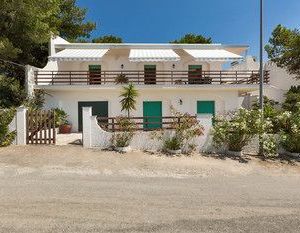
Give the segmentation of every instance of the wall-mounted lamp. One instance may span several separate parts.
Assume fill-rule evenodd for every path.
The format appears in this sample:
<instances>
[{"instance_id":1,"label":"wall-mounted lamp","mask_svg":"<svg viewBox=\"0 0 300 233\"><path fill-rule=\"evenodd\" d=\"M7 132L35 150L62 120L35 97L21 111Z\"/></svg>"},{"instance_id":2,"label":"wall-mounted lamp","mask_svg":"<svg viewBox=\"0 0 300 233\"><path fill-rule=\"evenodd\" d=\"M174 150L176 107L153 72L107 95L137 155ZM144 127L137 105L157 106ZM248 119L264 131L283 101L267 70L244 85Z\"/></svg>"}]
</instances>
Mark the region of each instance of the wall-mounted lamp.
<instances>
[{"instance_id":1,"label":"wall-mounted lamp","mask_svg":"<svg viewBox=\"0 0 300 233\"><path fill-rule=\"evenodd\" d=\"M176 65L175 67L175 63L174 65L173 63L172 68L175 69Z\"/></svg>"},{"instance_id":2,"label":"wall-mounted lamp","mask_svg":"<svg viewBox=\"0 0 300 233\"><path fill-rule=\"evenodd\" d=\"M121 69L123 69L124 68L124 64L121 64Z\"/></svg>"},{"instance_id":3,"label":"wall-mounted lamp","mask_svg":"<svg viewBox=\"0 0 300 233\"><path fill-rule=\"evenodd\" d=\"M179 99L179 104L182 105L183 105L183 100L181 99Z\"/></svg>"}]
</instances>

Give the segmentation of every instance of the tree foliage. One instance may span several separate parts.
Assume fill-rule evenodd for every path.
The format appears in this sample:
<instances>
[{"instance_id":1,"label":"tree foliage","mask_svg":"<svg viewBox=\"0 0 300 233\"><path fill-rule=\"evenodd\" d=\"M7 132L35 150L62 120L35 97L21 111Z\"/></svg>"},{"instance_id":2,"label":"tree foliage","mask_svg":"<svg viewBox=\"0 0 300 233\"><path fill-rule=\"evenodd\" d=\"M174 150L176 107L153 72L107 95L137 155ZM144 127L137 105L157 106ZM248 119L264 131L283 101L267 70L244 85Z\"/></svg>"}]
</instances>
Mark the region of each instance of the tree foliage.
<instances>
[{"instance_id":1,"label":"tree foliage","mask_svg":"<svg viewBox=\"0 0 300 233\"><path fill-rule=\"evenodd\" d=\"M297 29L292 30L285 27L279 24L274 30L270 39L269 40L269 44L264 47L268 54L268 57L280 67L286 68L289 73L296 76L294 77L300 80L300 31Z\"/></svg>"},{"instance_id":2,"label":"tree foliage","mask_svg":"<svg viewBox=\"0 0 300 233\"><path fill-rule=\"evenodd\" d=\"M122 99L120 100L121 106L122 106L121 111L127 111L128 118L130 115L130 111L136 109L136 99L138 96L138 92L136 88L135 88L133 84L129 84L128 86L123 87L123 91L120 96Z\"/></svg>"},{"instance_id":3,"label":"tree foliage","mask_svg":"<svg viewBox=\"0 0 300 233\"><path fill-rule=\"evenodd\" d=\"M99 37L92 39L92 43L123 43L123 42L122 38L117 36L112 35L109 35L105 36Z\"/></svg>"},{"instance_id":4,"label":"tree foliage","mask_svg":"<svg viewBox=\"0 0 300 233\"><path fill-rule=\"evenodd\" d=\"M11 132L10 132L9 128L9 124L10 124L15 114L15 110L11 109L7 110L0 111L0 147L7 146L11 144L15 137L16 133L15 131Z\"/></svg>"},{"instance_id":5,"label":"tree foliage","mask_svg":"<svg viewBox=\"0 0 300 233\"><path fill-rule=\"evenodd\" d=\"M26 98L26 94L22 87L18 79L8 77L0 76L0 108L7 108L20 106L25 99Z\"/></svg>"},{"instance_id":6,"label":"tree foliage","mask_svg":"<svg viewBox=\"0 0 300 233\"><path fill-rule=\"evenodd\" d=\"M289 91L285 94L285 100L282 105L282 107L284 110L292 112L299 111L300 109L298 109L300 104L300 86L292 86Z\"/></svg>"},{"instance_id":7,"label":"tree foliage","mask_svg":"<svg viewBox=\"0 0 300 233\"><path fill-rule=\"evenodd\" d=\"M210 37L206 37L202 35L192 34L194 33L190 33L183 36L183 37L177 40L172 41L169 43L180 44L210 44L212 43L212 39Z\"/></svg>"},{"instance_id":8,"label":"tree foliage","mask_svg":"<svg viewBox=\"0 0 300 233\"><path fill-rule=\"evenodd\" d=\"M48 42L52 33L58 34L68 40L74 40L81 37L86 38L90 37L90 32L95 28L95 24L91 22L85 22L86 10L77 6L75 0L2 0L0 3L0 58L22 64L28 64L39 67L44 66L47 60L48 52ZM17 67L1 62L0 65L0 72L8 76L16 78L23 82L24 78L24 71Z\"/></svg>"}]
</instances>

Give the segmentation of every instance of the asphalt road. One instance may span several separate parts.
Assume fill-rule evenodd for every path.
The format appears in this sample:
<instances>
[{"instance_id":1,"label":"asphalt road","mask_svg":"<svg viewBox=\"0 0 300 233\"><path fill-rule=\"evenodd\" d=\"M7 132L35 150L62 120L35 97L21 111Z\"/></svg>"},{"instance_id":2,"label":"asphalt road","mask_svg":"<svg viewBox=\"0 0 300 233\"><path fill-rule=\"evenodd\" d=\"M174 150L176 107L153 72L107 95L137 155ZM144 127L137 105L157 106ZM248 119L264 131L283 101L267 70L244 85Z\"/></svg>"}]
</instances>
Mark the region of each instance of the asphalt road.
<instances>
[{"instance_id":1,"label":"asphalt road","mask_svg":"<svg viewBox=\"0 0 300 233\"><path fill-rule=\"evenodd\" d=\"M44 167L30 161L30 156L22 156L19 149L18 158L11 156L12 151L0 153L0 232L137 232L281 232L300 232L300 176L296 174L271 174L256 172L227 175L211 175L200 177L192 174L187 176L157 176L140 175L134 167L135 175L128 173L98 172L94 169L89 170L90 163L86 156L84 165L80 165L85 172L78 171L78 162L67 160L68 164L53 166L56 162L47 157L32 155L39 164L51 160L51 170L48 165ZM112 159L112 163L119 166L127 159L117 157ZM181 171L180 165L174 165L174 174Z\"/></svg>"}]
</instances>

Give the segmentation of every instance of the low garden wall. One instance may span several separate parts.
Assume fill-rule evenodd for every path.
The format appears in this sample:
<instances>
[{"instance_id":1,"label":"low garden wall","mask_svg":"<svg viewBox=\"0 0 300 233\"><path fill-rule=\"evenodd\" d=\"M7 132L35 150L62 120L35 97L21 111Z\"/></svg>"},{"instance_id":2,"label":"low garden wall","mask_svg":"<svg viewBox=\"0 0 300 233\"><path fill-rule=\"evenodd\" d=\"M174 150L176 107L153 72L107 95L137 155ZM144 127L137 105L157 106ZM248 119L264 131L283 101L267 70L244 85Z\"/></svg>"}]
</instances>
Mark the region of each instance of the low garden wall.
<instances>
[{"instance_id":1,"label":"low garden wall","mask_svg":"<svg viewBox=\"0 0 300 233\"><path fill-rule=\"evenodd\" d=\"M111 139L114 133L103 130L98 124L97 120L97 116L92 116L92 107L84 107L82 112L83 116L83 146L88 148L97 147L101 149L106 149L112 147ZM132 149L144 150L148 150L153 151L162 149L162 142L157 140L158 139L153 138L153 132L136 131L130 145ZM205 115L199 115L197 118L200 123L204 128L204 135L198 137L194 139L197 146L197 151L209 151L211 146L211 139L209 135L210 130L212 126L212 116L209 114Z\"/></svg>"}]
</instances>

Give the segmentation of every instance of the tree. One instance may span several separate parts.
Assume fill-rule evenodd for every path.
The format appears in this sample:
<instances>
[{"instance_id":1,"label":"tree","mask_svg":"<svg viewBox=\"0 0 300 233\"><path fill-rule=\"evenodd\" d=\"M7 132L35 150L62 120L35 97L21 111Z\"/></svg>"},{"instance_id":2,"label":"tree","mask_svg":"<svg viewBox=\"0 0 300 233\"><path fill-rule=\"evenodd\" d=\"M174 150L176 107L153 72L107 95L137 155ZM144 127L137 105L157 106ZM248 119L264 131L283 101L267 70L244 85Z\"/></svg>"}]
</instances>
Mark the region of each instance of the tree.
<instances>
[{"instance_id":1,"label":"tree","mask_svg":"<svg viewBox=\"0 0 300 233\"><path fill-rule=\"evenodd\" d=\"M108 36L99 37L92 39L92 43L123 43L123 42L122 38L117 36L111 35L106 35Z\"/></svg>"},{"instance_id":2,"label":"tree","mask_svg":"<svg viewBox=\"0 0 300 233\"><path fill-rule=\"evenodd\" d=\"M171 41L170 43L179 44L210 44L212 43L212 39L209 37L207 38L201 35L197 35L192 33L190 33L183 36L183 37L178 40Z\"/></svg>"},{"instance_id":3,"label":"tree","mask_svg":"<svg viewBox=\"0 0 300 233\"><path fill-rule=\"evenodd\" d=\"M60 0L59 5L59 11L57 15L58 20L58 24L57 29L60 34L60 36L70 41L76 40L78 38L89 38L90 36L91 31L92 31L96 28L96 24L92 22L88 21L85 21L87 10L86 8L81 8L76 5L76 0Z\"/></svg>"},{"instance_id":4,"label":"tree","mask_svg":"<svg viewBox=\"0 0 300 233\"><path fill-rule=\"evenodd\" d=\"M26 94L19 82L20 81L15 78L9 78L4 76L0 76L0 108L7 108L20 106L26 98Z\"/></svg>"},{"instance_id":5,"label":"tree","mask_svg":"<svg viewBox=\"0 0 300 233\"><path fill-rule=\"evenodd\" d=\"M300 31L297 29L292 30L285 27L279 24L274 30L268 44L265 46L265 50L266 50L271 61L275 62L277 66L284 68L291 74L294 75L296 79L300 79Z\"/></svg>"},{"instance_id":6,"label":"tree","mask_svg":"<svg viewBox=\"0 0 300 233\"><path fill-rule=\"evenodd\" d=\"M300 86L292 86L289 91L285 94L285 98L286 96L284 103L282 104L282 108L287 111L295 112L300 110L299 108L300 100Z\"/></svg>"},{"instance_id":7,"label":"tree","mask_svg":"<svg viewBox=\"0 0 300 233\"><path fill-rule=\"evenodd\" d=\"M136 97L138 97L138 92L135 88L133 84L129 84L127 87L123 87L123 91L120 96L122 98L120 102L122 107L121 111L126 110L127 112L128 117L130 117L130 111L132 110L136 110Z\"/></svg>"},{"instance_id":8,"label":"tree","mask_svg":"<svg viewBox=\"0 0 300 233\"><path fill-rule=\"evenodd\" d=\"M1 0L0 5L0 55L2 59L12 61L21 64L28 64L40 67L44 66L47 60L48 52L48 42L52 33L59 34L67 40L74 40L81 37L86 38L90 37L90 32L95 28L95 24L90 22L85 22L86 9L78 7L75 0ZM17 78L22 82L24 79L24 71L17 68L6 63L0 62L0 72L9 76Z\"/></svg>"}]
</instances>

